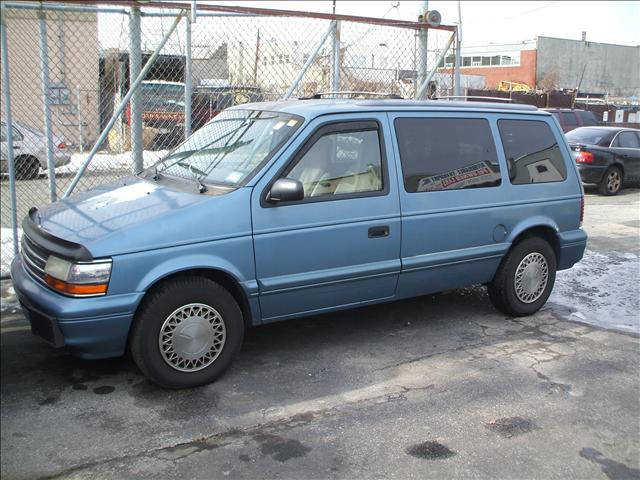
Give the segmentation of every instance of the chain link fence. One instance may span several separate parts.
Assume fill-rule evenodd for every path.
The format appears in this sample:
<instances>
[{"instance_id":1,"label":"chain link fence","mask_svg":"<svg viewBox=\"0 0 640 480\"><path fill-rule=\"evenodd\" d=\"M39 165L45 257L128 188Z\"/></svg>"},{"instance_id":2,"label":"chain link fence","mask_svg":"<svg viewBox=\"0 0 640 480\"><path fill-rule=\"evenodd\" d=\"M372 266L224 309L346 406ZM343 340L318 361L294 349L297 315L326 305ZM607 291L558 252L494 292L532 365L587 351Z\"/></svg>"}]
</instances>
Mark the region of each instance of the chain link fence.
<instances>
[{"instance_id":1,"label":"chain link fence","mask_svg":"<svg viewBox=\"0 0 640 480\"><path fill-rule=\"evenodd\" d=\"M3 55L6 61L7 96L2 86L2 171L1 176L2 276L8 275L8 265L15 254L12 219L19 223L33 205L41 207L74 191L89 189L148 167L228 106L237 104L309 97L325 92L327 97L359 97L364 92L409 98L453 95L453 73L439 68L456 29L452 27L426 28L421 23L275 11L272 15L263 9L238 9L234 12L216 10L213 6L198 5L195 20L190 11L176 9L177 5L155 2L113 4L34 4L11 2L3 4ZM15 194L14 211L9 170L7 100L10 105Z\"/></svg>"}]
</instances>

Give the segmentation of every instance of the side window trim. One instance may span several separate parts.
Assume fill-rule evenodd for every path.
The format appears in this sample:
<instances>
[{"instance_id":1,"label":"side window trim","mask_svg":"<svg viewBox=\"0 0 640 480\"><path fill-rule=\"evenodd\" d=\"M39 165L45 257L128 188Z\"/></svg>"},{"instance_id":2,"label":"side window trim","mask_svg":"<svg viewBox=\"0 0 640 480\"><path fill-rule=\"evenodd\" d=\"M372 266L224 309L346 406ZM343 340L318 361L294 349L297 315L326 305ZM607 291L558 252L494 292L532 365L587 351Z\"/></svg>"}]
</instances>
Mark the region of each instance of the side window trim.
<instances>
[{"instance_id":1,"label":"side window trim","mask_svg":"<svg viewBox=\"0 0 640 480\"><path fill-rule=\"evenodd\" d=\"M376 196L386 196L390 192L387 154L382 123L376 118L364 118L355 120L332 120L317 126L296 150L285 164L277 172L268 183L261 193L260 198L260 205L264 208L275 208L312 203L326 202ZM360 192L349 194L341 194L337 196L325 196L309 197L299 201L289 202L284 202L273 204L266 201L268 193L275 182L293 169L296 165L318 140L326 135L339 132L350 133L348 132L377 131L380 154L382 185L382 190Z\"/></svg>"}]
</instances>

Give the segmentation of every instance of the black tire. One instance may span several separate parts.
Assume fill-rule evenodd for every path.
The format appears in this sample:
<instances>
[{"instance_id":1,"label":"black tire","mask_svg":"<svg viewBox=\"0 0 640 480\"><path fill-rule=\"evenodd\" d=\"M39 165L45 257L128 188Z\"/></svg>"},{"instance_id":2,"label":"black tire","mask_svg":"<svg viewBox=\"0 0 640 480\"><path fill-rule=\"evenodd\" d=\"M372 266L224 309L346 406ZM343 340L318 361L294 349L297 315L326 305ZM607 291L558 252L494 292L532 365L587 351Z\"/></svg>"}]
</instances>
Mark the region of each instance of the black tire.
<instances>
[{"instance_id":1,"label":"black tire","mask_svg":"<svg viewBox=\"0 0 640 480\"><path fill-rule=\"evenodd\" d=\"M30 156L17 157L15 162L16 174L16 180L31 180L36 178L39 176L40 168L40 164L37 158Z\"/></svg>"},{"instance_id":2,"label":"black tire","mask_svg":"<svg viewBox=\"0 0 640 480\"><path fill-rule=\"evenodd\" d=\"M206 278L193 276L175 278L162 283L146 296L136 316L130 337L130 348L133 359L140 369L151 381L165 388L189 388L209 383L220 377L229 366L241 348L244 332L244 323L240 308L230 293L220 285ZM217 357L208 366L204 366L199 370L185 372L179 370L174 366L170 366L162 352L159 343L161 329L170 316L178 310L194 304L202 304L218 313L224 326L225 338L222 348Z\"/></svg>"},{"instance_id":3,"label":"black tire","mask_svg":"<svg viewBox=\"0 0 640 480\"><path fill-rule=\"evenodd\" d=\"M601 195L610 196L617 195L622 188L623 183L624 179L622 170L618 167L612 166L606 169L604 176L598 185L598 190Z\"/></svg>"},{"instance_id":4,"label":"black tire","mask_svg":"<svg viewBox=\"0 0 640 480\"><path fill-rule=\"evenodd\" d=\"M495 308L504 313L514 316L523 316L530 315L538 311L546 302L552 290L555 280L557 262L555 252L546 240L539 237L528 237L514 245L503 260L493 280L488 286L489 297ZM520 297L526 293L517 294L516 289L516 273L525 257L541 259L537 255L528 256L532 254L540 254L546 262L547 272L547 280L542 291L536 296L532 293L532 301L523 301Z\"/></svg>"}]
</instances>

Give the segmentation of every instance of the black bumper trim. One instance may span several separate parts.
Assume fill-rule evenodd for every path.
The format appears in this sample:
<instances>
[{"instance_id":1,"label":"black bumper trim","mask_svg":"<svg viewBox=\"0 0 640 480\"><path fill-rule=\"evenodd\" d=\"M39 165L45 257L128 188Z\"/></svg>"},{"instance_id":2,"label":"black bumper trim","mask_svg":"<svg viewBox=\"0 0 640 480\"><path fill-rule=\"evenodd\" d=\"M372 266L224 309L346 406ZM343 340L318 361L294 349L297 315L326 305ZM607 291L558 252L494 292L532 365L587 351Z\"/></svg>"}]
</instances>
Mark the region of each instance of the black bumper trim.
<instances>
[{"instance_id":1,"label":"black bumper trim","mask_svg":"<svg viewBox=\"0 0 640 480\"><path fill-rule=\"evenodd\" d=\"M55 348L61 348L65 346L65 342L64 337L56 319L46 314L35 308L25 299L19 296L18 298L22 309L31 326L31 330L34 335L40 338Z\"/></svg>"}]
</instances>

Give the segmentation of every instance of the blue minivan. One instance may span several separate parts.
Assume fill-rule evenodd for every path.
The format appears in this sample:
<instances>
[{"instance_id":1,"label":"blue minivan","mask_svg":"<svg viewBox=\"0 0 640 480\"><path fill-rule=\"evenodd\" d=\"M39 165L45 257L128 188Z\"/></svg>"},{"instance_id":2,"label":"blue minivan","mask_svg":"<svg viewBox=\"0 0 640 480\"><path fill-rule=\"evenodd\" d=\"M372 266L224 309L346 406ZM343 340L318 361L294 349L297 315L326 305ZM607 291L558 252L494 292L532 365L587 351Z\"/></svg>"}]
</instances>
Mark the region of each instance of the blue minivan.
<instances>
[{"instance_id":1,"label":"blue minivan","mask_svg":"<svg viewBox=\"0 0 640 480\"><path fill-rule=\"evenodd\" d=\"M93 359L119 356L129 349L137 365L154 383L175 389L203 384L218 378L240 350L245 328L280 320L412 297L474 284L487 284L490 299L497 309L512 316L529 315L540 309L551 293L556 271L569 268L582 258L587 238L581 227L584 203L581 181L561 129L551 115L529 106L465 102L386 100L305 100L247 104L225 110L150 168L140 174L78 194L40 210L33 208L24 220L21 255L14 260L11 273L17 294L34 333L58 348L64 346L81 358Z\"/></svg>"}]
</instances>

